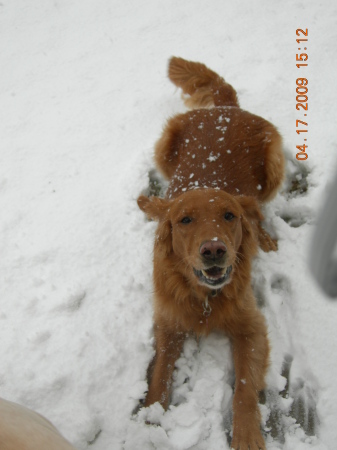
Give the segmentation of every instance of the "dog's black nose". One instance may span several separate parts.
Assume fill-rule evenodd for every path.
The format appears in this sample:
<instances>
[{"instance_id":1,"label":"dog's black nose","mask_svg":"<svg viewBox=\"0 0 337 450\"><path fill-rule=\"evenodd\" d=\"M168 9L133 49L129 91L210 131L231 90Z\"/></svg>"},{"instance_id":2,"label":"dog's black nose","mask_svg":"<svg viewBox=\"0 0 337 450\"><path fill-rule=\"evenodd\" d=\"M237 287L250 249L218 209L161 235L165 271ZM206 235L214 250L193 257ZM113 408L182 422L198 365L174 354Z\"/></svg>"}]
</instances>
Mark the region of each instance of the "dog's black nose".
<instances>
[{"instance_id":1,"label":"dog's black nose","mask_svg":"<svg viewBox=\"0 0 337 450\"><path fill-rule=\"evenodd\" d=\"M201 246L199 251L201 256L205 259L208 260L216 261L220 259L224 256L227 251L227 249L225 245L222 241L205 241Z\"/></svg>"}]
</instances>

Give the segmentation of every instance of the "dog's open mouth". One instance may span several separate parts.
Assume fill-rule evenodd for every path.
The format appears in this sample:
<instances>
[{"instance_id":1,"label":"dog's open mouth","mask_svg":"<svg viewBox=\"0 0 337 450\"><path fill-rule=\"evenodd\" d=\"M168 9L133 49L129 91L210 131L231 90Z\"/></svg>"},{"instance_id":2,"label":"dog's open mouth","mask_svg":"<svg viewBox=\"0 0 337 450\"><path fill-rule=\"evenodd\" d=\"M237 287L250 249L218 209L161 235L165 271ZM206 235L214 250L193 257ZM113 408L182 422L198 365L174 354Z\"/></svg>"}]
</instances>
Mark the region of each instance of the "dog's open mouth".
<instances>
[{"instance_id":1,"label":"dog's open mouth","mask_svg":"<svg viewBox=\"0 0 337 450\"><path fill-rule=\"evenodd\" d=\"M209 285L213 287L222 285L226 283L229 278L232 271L232 264L226 268L218 267L219 266L214 266L208 269L196 270L198 269L193 268L195 274L201 283Z\"/></svg>"}]
</instances>

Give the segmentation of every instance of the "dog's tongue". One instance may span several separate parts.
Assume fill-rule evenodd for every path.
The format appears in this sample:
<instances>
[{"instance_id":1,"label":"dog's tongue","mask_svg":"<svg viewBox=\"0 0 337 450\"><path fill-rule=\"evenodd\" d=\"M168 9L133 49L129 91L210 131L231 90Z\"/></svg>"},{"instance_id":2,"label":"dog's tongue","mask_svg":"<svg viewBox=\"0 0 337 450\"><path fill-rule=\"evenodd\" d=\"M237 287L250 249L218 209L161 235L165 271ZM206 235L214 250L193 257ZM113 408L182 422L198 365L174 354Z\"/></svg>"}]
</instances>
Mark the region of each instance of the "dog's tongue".
<instances>
[{"instance_id":1,"label":"dog's tongue","mask_svg":"<svg viewBox=\"0 0 337 450\"><path fill-rule=\"evenodd\" d=\"M209 277L210 276L214 278L220 278L223 274L223 269L216 266L206 270L205 271Z\"/></svg>"}]
</instances>

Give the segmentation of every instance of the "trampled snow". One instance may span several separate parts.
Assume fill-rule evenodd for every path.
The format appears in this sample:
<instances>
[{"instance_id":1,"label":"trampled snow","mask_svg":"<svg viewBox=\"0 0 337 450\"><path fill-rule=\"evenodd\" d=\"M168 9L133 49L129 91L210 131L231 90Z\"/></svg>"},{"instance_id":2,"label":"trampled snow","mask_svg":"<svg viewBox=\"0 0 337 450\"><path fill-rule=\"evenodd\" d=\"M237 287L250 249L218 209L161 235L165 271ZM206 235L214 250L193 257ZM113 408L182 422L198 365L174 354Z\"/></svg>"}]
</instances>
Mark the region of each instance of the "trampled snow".
<instances>
[{"instance_id":1,"label":"trampled snow","mask_svg":"<svg viewBox=\"0 0 337 450\"><path fill-rule=\"evenodd\" d=\"M115 449L228 450L226 432L230 434L233 369L230 344L226 337L214 334L197 342L191 338L186 343L175 374L172 407L165 413L157 403L133 417L131 413L146 390L146 368L153 354L151 287L153 235L157 224L148 222L137 206L136 198L149 187L149 173L153 173L153 146L168 116L185 110L180 94L166 78L167 62L172 54L204 63L227 79L237 90L242 107L275 123L284 138L288 176L282 191L265 209L265 227L279 239L278 253L259 253L253 269L253 284L257 299L268 321L272 351L266 403L261 406L265 430L271 427L267 440L267 450L334 450L337 437L337 392L335 378L337 370L337 304L326 299L314 283L307 262L313 228L337 165L336 111L336 28L337 6L332 0L296 2L213 0L209 1L105 0L2 0L0 4L0 101L0 203L1 207L0 310L0 396L38 411L50 419L78 449L108 450ZM303 137L296 134L296 119L303 119L296 109L296 80L299 76L308 78L308 160L297 162L294 154ZM295 30L308 28L308 68L296 68L295 56L298 51ZM286 368L290 366L290 386L287 392ZM159 425L149 426L146 419Z\"/></svg>"}]
</instances>

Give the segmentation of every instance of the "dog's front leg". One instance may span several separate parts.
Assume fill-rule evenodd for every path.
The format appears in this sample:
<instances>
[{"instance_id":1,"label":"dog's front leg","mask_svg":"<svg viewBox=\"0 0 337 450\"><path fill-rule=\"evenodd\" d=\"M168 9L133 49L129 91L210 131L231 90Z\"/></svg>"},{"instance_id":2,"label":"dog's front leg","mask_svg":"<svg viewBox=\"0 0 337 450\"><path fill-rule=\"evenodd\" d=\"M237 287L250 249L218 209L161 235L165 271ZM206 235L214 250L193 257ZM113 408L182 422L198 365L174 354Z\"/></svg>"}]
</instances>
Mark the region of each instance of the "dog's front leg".
<instances>
[{"instance_id":1,"label":"dog's front leg","mask_svg":"<svg viewBox=\"0 0 337 450\"><path fill-rule=\"evenodd\" d=\"M269 346L263 321L262 320L259 332L245 335L241 334L233 338L233 351L236 377L234 398L233 401L233 436L231 448L235 450L265 450L265 445L260 428L260 423L261 419L258 404L258 399L259 393L264 387L264 382L265 374L268 363Z\"/></svg>"},{"instance_id":2,"label":"dog's front leg","mask_svg":"<svg viewBox=\"0 0 337 450\"><path fill-rule=\"evenodd\" d=\"M175 363L181 353L183 344L185 339L185 333L181 331L169 329L166 324L155 324L154 330L155 340L155 355L149 366L148 373L149 389L145 401L144 406L148 406L158 401L163 407L166 410L169 404L172 379Z\"/></svg>"}]
</instances>

